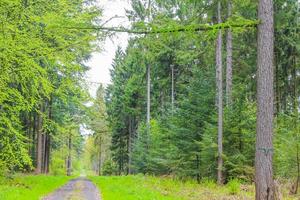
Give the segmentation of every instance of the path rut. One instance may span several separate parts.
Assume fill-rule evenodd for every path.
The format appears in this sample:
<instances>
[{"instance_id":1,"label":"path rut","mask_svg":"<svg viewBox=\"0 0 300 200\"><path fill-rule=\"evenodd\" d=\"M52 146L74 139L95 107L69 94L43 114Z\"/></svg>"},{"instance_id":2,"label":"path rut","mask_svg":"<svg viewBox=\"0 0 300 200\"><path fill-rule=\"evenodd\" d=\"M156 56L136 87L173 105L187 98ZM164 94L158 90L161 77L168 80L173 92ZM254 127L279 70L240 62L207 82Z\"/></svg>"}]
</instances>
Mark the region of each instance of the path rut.
<instances>
[{"instance_id":1,"label":"path rut","mask_svg":"<svg viewBox=\"0 0 300 200\"><path fill-rule=\"evenodd\" d=\"M96 186L89 180L85 178L77 178L68 182L68 183L42 199L43 200L101 200L99 191L98 190Z\"/></svg>"}]
</instances>

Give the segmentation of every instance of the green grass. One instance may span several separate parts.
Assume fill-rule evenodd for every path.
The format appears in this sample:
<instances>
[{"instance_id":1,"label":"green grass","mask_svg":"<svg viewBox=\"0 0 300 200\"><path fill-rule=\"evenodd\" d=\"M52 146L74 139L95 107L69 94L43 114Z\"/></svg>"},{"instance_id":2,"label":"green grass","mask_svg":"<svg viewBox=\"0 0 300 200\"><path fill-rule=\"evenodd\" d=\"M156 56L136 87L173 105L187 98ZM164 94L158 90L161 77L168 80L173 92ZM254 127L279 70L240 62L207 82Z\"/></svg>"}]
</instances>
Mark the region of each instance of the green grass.
<instances>
[{"instance_id":1,"label":"green grass","mask_svg":"<svg viewBox=\"0 0 300 200\"><path fill-rule=\"evenodd\" d=\"M11 179L5 178L0 178L0 199L3 200L38 200L42 197L53 191L66 183L72 177L62 176L57 176L35 175L24 175L20 174L15 176Z\"/></svg>"},{"instance_id":2,"label":"green grass","mask_svg":"<svg viewBox=\"0 0 300 200\"><path fill-rule=\"evenodd\" d=\"M193 181L184 182L165 177L157 177L137 175L138 176L134 176L90 177L91 180L99 187L103 200L225 200L253 200L255 191L254 186L240 183L240 181L236 179L231 180L227 185L219 186L212 180L204 180L199 184ZM284 200L300 200L298 195L293 196L289 195L285 185L281 185L281 193Z\"/></svg>"},{"instance_id":3,"label":"green grass","mask_svg":"<svg viewBox=\"0 0 300 200\"><path fill-rule=\"evenodd\" d=\"M181 198L173 198L169 196L166 196L155 190L146 186L145 182L147 178L142 176L122 176L120 177L112 176L110 177L89 177L100 189L101 195L104 200L171 200L175 199L176 200Z\"/></svg>"},{"instance_id":4,"label":"green grass","mask_svg":"<svg viewBox=\"0 0 300 200\"><path fill-rule=\"evenodd\" d=\"M195 200L210 199L212 200L223 199L226 197L227 200L234 199L252 200L254 189L252 185L247 188L248 191L241 190L240 188L236 189L236 194L232 195L232 186L225 186L221 187L216 185L213 181L205 181L200 184L198 184L192 181L188 182L184 182L178 181L168 178L162 178L147 176L125 176L117 177L114 176L110 177L89 177L99 188L103 198L103 200L173 200Z\"/></svg>"}]
</instances>

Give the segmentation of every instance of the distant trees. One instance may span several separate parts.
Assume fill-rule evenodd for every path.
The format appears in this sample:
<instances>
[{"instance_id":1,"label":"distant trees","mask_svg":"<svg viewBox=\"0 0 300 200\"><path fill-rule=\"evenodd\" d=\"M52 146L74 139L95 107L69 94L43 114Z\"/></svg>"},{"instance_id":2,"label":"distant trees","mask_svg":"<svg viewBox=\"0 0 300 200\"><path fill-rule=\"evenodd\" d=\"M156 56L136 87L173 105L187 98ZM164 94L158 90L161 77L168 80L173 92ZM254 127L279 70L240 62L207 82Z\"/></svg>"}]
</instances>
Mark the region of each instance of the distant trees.
<instances>
[{"instance_id":1,"label":"distant trees","mask_svg":"<svg viewBox=\"0 0 300 200\"><path fill-rule=\"evenodd\" d=\"M98 40L93 30L70 30L58 28L67 25L91 25L100 15L100 10L92 5L93 1L48 1L44 0L34 3L30 1L5 1L0 2L0 19L2 23L0 39L1 48L0 55L1 64L0 85L0 173L7 171L30 171L35 168L36 173L48 173L60 158L55 155L62 148L66 149L68 138L65 133L70 131L64 128L70 124L77 123L77 135L79 130L79 121L78 117L83 115L84 109L83 103L87 100L87 95L82 85L83 81L83 75L87 69L83 62L96 47L92 42ZM62 164L66 165L64 156ZM73 139L75 145L76 143L77 139ZM57 142L57 138L62 139Z\"/></svg>"},{"instance_id":2,"label":"distant trees","mask_svg":"<svg viewBox=\"0 0 300 200\"><path fill-rule=\"evenodd\" d=\"M94 132L93 136L94 138L94 143L96 147L97 151L96 150L98 159L94 159L98 161L98 175L101 175L102 173L101 171L106 160L110 158L110 153L109 149L111 141L110 129L109 129L107 121L107 116L105 102L105 91L104 86L100 85L97 90L96 99L92 108L93 111L95 115L92 119L91 128Z\"/></svg>"}]
</instances>

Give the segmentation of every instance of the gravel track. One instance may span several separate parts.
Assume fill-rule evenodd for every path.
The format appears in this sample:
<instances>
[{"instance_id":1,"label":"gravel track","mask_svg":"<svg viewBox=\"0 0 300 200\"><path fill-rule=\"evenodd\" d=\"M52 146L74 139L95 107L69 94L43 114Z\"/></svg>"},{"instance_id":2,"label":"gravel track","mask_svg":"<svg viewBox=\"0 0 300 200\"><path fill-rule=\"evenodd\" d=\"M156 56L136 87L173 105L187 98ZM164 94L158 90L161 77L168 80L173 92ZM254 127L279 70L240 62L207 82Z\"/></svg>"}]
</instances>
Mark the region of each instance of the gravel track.
<instances>
[{"instance_id":1,"label":"gravel track","mask_svg":"<svg viewBox=\"0 0 300 200\"><path fill-rule=\"evenodd\" d=\"M97 188L90 180L83 178L77 178L70 181L66 184L52 193L41 199L44 200L101 200L100 195L100 194Z\"/></svg>"}]
</instances>

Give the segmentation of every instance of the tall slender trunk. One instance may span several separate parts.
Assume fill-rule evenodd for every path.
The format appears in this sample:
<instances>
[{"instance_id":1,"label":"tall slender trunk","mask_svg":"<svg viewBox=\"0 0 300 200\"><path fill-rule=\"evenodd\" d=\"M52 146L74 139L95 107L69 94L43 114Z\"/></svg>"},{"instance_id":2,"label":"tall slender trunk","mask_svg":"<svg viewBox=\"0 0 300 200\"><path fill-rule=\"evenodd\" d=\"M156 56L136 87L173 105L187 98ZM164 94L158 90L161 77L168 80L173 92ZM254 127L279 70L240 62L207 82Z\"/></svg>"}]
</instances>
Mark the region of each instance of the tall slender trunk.
<instances>
[{"instance_id":1,"label":"tall slender trunk","mask_svg":"<svg viewBox=\"0 0 300 200\"><path fill-rule=\"evenodd\" d=\"M72 162L71 164L72 160L71 157L72 145L72 141L71 132L70 130L68 141L68 151L67 166L67 176L71 176L71 168Z\"/></svg>"},{"instance_id":2,"label":"tall slender trunk","mask_svg":"<svg viewBox=\"0 0 300 200\"><path fill-rule=\"evenodd\" d=\"M45 135L45 148L44 165L44 173L48 174L47 173L49 172L50 156L50 151L51 137L49 132L48 131ZM48 103L48 119L51 120L52 120L52 106L53 100L52 102L52 97L50 97L50 99Z\"/></svg>"},{"instance_id":3,"label":"tall slender trunk","mask_svg":"<svg viewBox=\"0 0 300 200\"><path fill-rule=\"evenodd\" d=\"M223 157L222 159L223 149L222 139L223 135L223 93L222 72L222 33L219 29L218 33L216 45L216 73L217 97L218 117L218 161L217 178L218 184L222 184L223 182L223 175L222 171L223 165ZM218 14L218 23L221 23L221 3L222 2L218 1L217 16Z\"/></svg>"},{"instance_id":4,"label":"tall slender trunk","mask_svg":"<svg viewBox=\"0 0 300 200\"><path fill-rule=\"evenodd\" d=\"M151 93L151 76L150 71L151 69L149 63L147 66L147 122L146 120L147 126L147 143L149 142L148 140L150 133L150 116L151 118L150 114L151 110L150 111L151 107L151 98L150 100L151 96L150 97Z\"/></svg>"},{"instance_id":5,"label":"tall slender trunk","mask_svg":"<svg viewBox=\"0 0 300 200\"><path fill-rule=\"evenodd\" d=\"M40 107L40 113L37 114L37 130L36 128L37 134L37 144L36 151L37 149L36 158L36 163L37 161L36 169L36 173L38 174L42 173L42 169L43 151L43 144L42 127L42 118L41 114L43 110L42 109L42 104Z\"/></svg>"},{"instance_id":6,"label":"tall slender trunk","mask_svg":"<svg viewBox=\"0 0 300 200\"><path fill-rule=\"evenodd\" d=\"M255 166L255 178L256 200L274 200L274 187L272 161L273 159L273 126L274 110L273 105L274 101L273 80L274 68L273 70L274 50L274 35L273 12L273 0L259 0L258 13L258 17L261 22L258 26L258 36L257 65L257 110L256 143Z\"/></svg>"},{"instance_id":7,"label":"tall slender trunk","mask_svg":"<svg viewBox=\"0 0 300 200\"><path fill-rule=\"evenodd\" d=\"M45 174L49 173L49 169L50 153L50 136L51 135L47 134L45 136L45 150L44 165L44 172Z\"/></svg>"},{"instance_id":8,"label":"tall slender trunk","mask_svg":"<svg viewBox=\"0 0 300 200\"><path fill-rule=\"evenodd\" d=\"M174 66L172 63L171 68L171 101L172 111L174 111L174 104L175 98L174 83Z\"/></svg>"},{"instance_id":9,"label":"tall slender trunk","mask_svg":"<svg viewBox=\"0 0 300 200\"><path fill-rule=\"evenodd\" d=\"M200 158L199 157L201 156L197 155L196 156L196 164L197 174L196 175L197 183L200 183L201 176L200 171L201 171L200 168Z\"/></svg>"},{"instance_id":10,"label":"tall slender trunk","mask_svg":"<svg viewBox=\"0 0 300 200\"><path fill-rule=\"evenodd\" d=\"M127 148L128 154L128 162L127 173L129 174L133 173L131 172L132 158L132 120L130 116L129 118L129 125L128 130L129 134L128 137L128 150Z\"/></svg>"},{"instance_id":11,"label":"tall slender trunk","mask_svg":"<svg viewBox=\"0 0 300 200\"><path fill-rule=\"evenodd\" d=\"M31 153L33 162L35 165L35 170L37 167L37 145L38 147L37 143L38 139L37 140L38 132L38 114L37 112L33 112L33 119L32 124L33 128L32 133L32 149Z\"/></svg>"},{"instance_id":12,"label":"tall slender trunk","mask_svg":"<svg viewBox=\"0 0 300 200\"><path fill-rule=\"evenodd\" d=\"M45 164L46 150L46 142L47 138L46 138L47 136L44 132L42 135L42 173L45 173Z\"/></svg>"},{"instance_id":13,"label":"tall slender trunk","mask_svg":"<svg viewBox=\"0 0 300 200\"><path fill-rule=\"evenodd\" d=\"M275 99L276 103L275 101L276 107L274 108L276 108L275 112L277 116L280 113L281 109L281 101L280 84L280 74L279 67L280 67L278 59L279 59L279 50L275 51L274 56L276 57L274 58L275 62L274 65L276 66L275 75L275 89L276 87L275 95Z\"/></svg>"},{"instance_id":14,"label":"tall slender trunk","mask_svg":"<svg viewBox=\"0 0 300 200\"><path fill-rule=\"evenodd\" d=\"M147 127L146 146L147 150L149 148L150 132L150 122L151 102L151 71L150 62L148 62L147 67L147 117L146 121ZM148 23L150 22L151 10L151 0L148 0L147 16L146 19Z\"/></svg>"},{"instance_id":15,"label":"tall slender trunk","mask_svg":"<svg viewBox=\"0 0 300 200\"><path fill-rule=\"evenodd\" d=\"M99 156L98 160L99 158L98 165L98 175L101 176L102 161L102 139L100 136L99 147Z\"/></svg>"},{"instance_id":16,"label":"tall slender trunk","mask_svg":"<svg viewBox=\"0 0 300 200\"><path fill-rule=\"evenodd\" d=\"M227 55L226 60L226 102L227 106L231 105L232 101L232 32L230 28L228 30L227 28L226 43L226 51ZM228 0L228 12L227 14L229 19L231 17L232 13L232 4L231 0Z\"/></svg>"}]
</instances>

